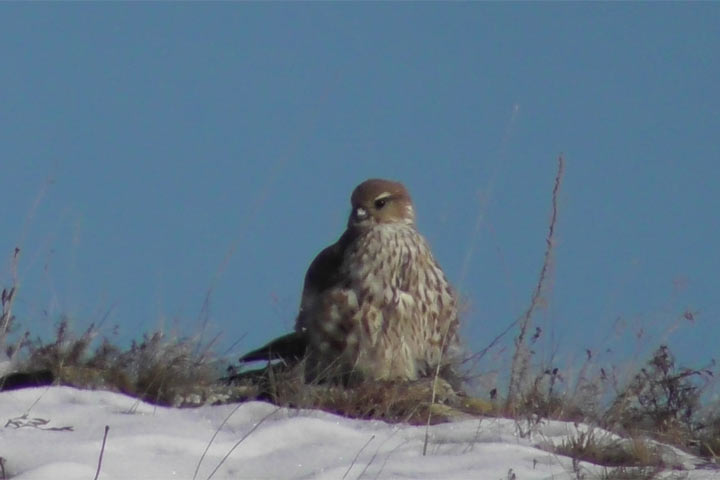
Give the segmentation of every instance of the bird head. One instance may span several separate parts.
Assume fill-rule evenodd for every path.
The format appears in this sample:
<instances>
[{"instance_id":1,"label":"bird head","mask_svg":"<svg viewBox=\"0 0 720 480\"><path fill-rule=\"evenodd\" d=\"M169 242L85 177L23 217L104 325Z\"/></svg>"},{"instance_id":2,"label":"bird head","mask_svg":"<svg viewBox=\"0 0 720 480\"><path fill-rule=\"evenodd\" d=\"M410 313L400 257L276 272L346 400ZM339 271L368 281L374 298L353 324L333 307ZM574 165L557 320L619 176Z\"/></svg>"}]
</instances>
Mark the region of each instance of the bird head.
<instances>
[{"instance_id":1,"label":"bird head","mask_svg":"<svg viewBox=\"0 0 720 480\"><path fill-rule=\"evenodd\" d=\"M411 199L409 193L401 183L382 179L369 179L357 186L353 192L351 198L352 209L348 223L349 227L369 228L376 225L382 224L399 223L414 224L415 217Z\"/></svg>"}]
</instances>

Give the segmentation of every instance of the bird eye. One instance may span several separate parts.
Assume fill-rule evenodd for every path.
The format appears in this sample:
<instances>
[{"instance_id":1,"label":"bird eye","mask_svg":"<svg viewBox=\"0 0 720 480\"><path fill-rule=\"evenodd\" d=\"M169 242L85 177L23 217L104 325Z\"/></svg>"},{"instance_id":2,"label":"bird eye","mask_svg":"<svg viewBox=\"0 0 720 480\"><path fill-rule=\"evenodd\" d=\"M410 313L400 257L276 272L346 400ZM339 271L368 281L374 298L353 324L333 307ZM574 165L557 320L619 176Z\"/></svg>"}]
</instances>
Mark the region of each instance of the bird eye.
<instances>
[{"instance_id":1,"label":"bird eye","mask_svg":"<svg viewBox=\"0 0 720 480\"><path fill-rule=\"evenodd\" d=\"M375 201L374 204L377 209L380 209L384 207L386 203L387 199L383 198Z\"/></svg>"}]
</instances>

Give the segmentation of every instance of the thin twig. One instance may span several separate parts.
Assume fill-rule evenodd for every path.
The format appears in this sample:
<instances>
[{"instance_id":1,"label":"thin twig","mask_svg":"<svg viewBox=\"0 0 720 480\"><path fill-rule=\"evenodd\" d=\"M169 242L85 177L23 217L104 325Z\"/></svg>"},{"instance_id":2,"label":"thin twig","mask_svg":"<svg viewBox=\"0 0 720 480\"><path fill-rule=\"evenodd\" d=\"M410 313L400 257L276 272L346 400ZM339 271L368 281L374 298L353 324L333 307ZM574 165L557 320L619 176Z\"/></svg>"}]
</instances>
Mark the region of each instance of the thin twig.
<instances>
[{"instance_id":1,"label":"thin twig","mask_svg":"<svg viewBox=\"0 0 720 480\"><path fill-rule=\"evenodd\" d=\"M480 190L482 194L479 198L475 225L470 237L463 261L461 265L461 270L457 284L457 291L462 292L464 288L466 279L472 262L475 246L482 230L486 211L489 203L492 198L497 178L499 174L501 167L506 161L507 146L514 131L514 126L520 108L518 104L514 104L504 131L499 150L492 164L489 176L484 189Z\"/></svg>"},{"instance_id":2,"label":"thin twig","mask_svg":"<svg viewBox=\"0 0 720 480\"><path fill-rule=\"evenodd\" d=\"M389 452L387 454L384 459L383 463L380 468L376 473L374 480L376 480L379 478L391 456L402 447L406 445L411 441L409 439L402 442L399 444Z\"/></svg>"},{"instance_id":3,"label":"thin twig","mask_svg":"<svg viewBox=\"0 0 720 480\"><path fill-rule=\"evenodd\" d=\"M266 415L259 421L241 438L237 441L221 460L215 468L209 475L206 480L210 480L229 457L236 448L256 430L266 420L273 415L279 411L281 407L278 407Z\"/></svg>"},{"instance_id":4,"label":"thin twig","mask_svg":"<svg viewBox=\"0 0 720 480\"><path fill-rule=\"evenodd\" d=\"M438 362L433 379L431 402L428 411L427 421L425 431L423 449L423 456L426 456L429 439L429 429L431 421L432 409L436 399L437 387L437 383L440 373L443 358L443 354L447 345L449 331L449 327L445 331L439 357Z\"/></svg>"},{"instance_id":5,"label":"thin twig","mask_svg":"<svg viewBox=\"0 0 720 480\"><path fill-rule=\"evenodd\" d=\"M101 469L102 461L109 429L109 425L106 425L104 430L104 434L100 453L98 461L98 464L94 480L98 480Z\"/></svg>"},{"instance_id":6,"label":"thin twig","mask_svg":"<svg viewBox=\"0 0 720 480\"><path fill-rule=\"evenodd\" d=\"M513 406L523 376L522 373L526 359L524 359L522 354L525 343L525 336L530 325L532 316L540 300L544 285L550 268L554 244L555 229L557 221L558 209L558 196L564 169L564 158L561 154L558 158L558 168L552 193L552 212L548 234L546 238L546 248L542 268L537 282L528 308L520 320L520 332L515 343L515 351L512 362L510 382L508 391L507 406L509 407Z\"/></svg>"},{"instance_id":7,"label":"thin twig","mask_svg":"<svg viewBox=\"0 0 720 480\"><path fill-rule=\"evenodd\" d=\"M432 409L436 399L437 381L439 376L440 368L440 361L437 366L433 381L431 400L430 407L429 405L427 420L425 430L424 438L423 451L422 455L426 456L427 452L427 448L429 441L429 430L431 421Z\"/></svg>"},{"instance_id":8,"label":"thin twig","mask_svg":"<svg viewBox=\"0 0 720 480\"><path fill-rule=\"evenodd\" d=\"M214 291L230 262L234 254L239 247L241 242L244 238L249 226L254 224L256 218L260 213L270 194L270 192L281 172L287 162L287 158L280 157L272 164L269 177L267 178L260 191L260 195L255 198L248 211L245 218L241 223L241 226L237 235L231 243L211 279L210 284L206 291L201 308L198 314L198 319L201 325L200 334L198 345L201 345L205 334L209 326L211 302Z\"/></svg>"},{"instance_id":9,"label":"thin twig","mask_svg":"<svg viewBox=\"0 0 720 480\"><path fill-rule=\"evenodd\" d=\"M9 290L5 289L2 290L2 306L0 314L0 348L4 349L4 346L7 334L10 329L13 320L12 309L13 303L19 284L17 271L18 259L19 261L20 248L15 247L11 264L12 276L12 286Z\"/></svg>"},{"instance_id":10,"label":"thin twig","mask_svg":"<svg viewBox=\"0 0 720 480\"><path fill-rule=\"evenodd\" d=\"M375 452L369 461L365 466L365 467L356 478L358 479L362 478L378 456L380 450L385 444L387 442L394 437L394 436L399 430L396 426L392 432L377 448Z\"/></svg>"},{"instance_id":11,"label":"thin twig","mask_svg":"<svg viewBox=\"0 0 720 480\"><path fill-rule=\"evenodd\" d=\"M215 439L223 427L240 407L244 404L239 402L236 407L227 415L219 426L215 431L207 445L198 462L193 476L193 480L196 480L201 464Z\"/></svg>"},{"instance_id":12,"label":"thin twig","mask_svg":"<svg viewBox=\"0 0 720 480\"><path fill-rule=\"evenodd\" d=\"M354 458L350 465L346 471L342 478L344 480L347 476L355 464L360 455L369 444L374 440L375 436L374 433L357 453Z\"/></svg>"}]
</instances>

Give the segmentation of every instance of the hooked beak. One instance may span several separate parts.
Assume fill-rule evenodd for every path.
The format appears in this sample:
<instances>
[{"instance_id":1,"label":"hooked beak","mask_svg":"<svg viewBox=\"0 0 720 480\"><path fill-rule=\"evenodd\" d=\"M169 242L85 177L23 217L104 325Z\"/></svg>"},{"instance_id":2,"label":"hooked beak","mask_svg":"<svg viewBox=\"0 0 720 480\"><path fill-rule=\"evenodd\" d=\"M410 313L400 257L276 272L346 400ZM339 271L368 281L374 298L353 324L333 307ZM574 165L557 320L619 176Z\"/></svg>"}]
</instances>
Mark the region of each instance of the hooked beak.
<instances>
[{"instance_id":1,"label":"hooked beak","mask_svg":"<svg viewBox=\"0 0 720 480\"><path fill-rule=\"evenodd\" d=\"M365 219L368 215L367 210L361 207L359 207L355 209L354 214L355 218L357 221L361 221Z\"/></svg>"}]
</instances>

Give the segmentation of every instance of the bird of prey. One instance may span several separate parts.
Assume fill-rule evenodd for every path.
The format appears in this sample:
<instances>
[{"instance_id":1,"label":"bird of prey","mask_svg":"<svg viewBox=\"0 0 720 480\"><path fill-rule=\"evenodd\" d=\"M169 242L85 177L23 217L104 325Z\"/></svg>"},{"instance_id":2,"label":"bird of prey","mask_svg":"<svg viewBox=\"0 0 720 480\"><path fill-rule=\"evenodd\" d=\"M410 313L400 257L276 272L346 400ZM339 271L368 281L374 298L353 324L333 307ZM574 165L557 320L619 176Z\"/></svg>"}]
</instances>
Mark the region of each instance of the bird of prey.
<instances>
[{"instance_id":1,"label":"bird of prey","mask_svg":"<svg viewBox=\"0 0 720 480\"><path fill-rule=\"evenodd\" d=\"M351 196L351 211L346 229L338 241L321 251L311 264L306 274L295 331L241 357L241 362L282 358L286 360L304 358L306 379L414 380L434 372L436 368L448 364L459 347L457 332L458 316L456 296L425 240L415 226L415 213L409 193L401 183L380 179L370 179L357 186Z\"/></svg>"}]
</instances>

